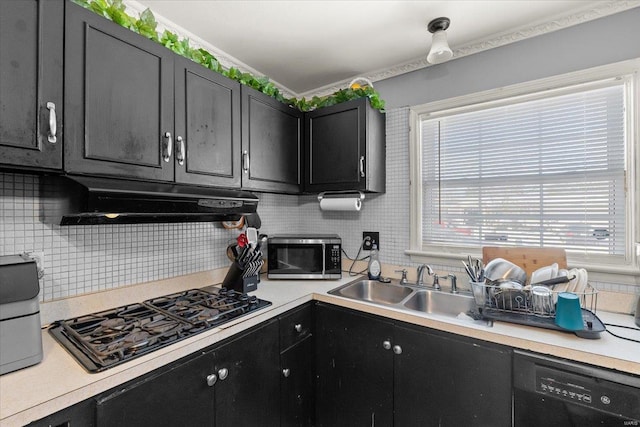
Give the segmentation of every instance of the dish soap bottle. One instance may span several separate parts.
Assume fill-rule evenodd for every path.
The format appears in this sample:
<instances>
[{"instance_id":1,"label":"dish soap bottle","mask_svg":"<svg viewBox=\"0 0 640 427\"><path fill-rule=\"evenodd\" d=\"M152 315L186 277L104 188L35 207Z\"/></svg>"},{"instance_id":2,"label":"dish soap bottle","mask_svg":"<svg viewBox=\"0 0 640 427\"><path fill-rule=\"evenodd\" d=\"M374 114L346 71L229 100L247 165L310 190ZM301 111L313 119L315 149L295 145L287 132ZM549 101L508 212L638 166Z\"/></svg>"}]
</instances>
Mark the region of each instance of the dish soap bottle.
<instances>
[{"instance_id":1,"label":"dish soap bottle","mask_svg":"<svg viewBox=\"0 0 640 427\"><path fill-rule=\"evenodd\" d=\"M369 259L368 268L368 276L370 280L379 280L381 272L381 267L378 256L378 252L377 245L373 243Z\"/></svg>"}]
</instances>

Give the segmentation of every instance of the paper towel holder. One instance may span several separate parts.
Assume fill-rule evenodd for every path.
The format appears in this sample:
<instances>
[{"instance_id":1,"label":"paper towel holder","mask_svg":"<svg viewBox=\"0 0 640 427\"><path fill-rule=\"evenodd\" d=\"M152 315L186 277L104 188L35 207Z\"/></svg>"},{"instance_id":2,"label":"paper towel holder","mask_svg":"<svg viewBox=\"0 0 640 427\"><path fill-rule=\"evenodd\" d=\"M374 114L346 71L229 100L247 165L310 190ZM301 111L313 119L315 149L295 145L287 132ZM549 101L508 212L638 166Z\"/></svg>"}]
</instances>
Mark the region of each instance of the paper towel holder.
<instances>
[{"instance_id":1,"label":"paper towel holder","mask_svg":"<svg viewBox=\"0 0 640 427\"><path fill-rule=\"evenodd\" d=\"M325 198L329 199L330 198L343 198L350 195L359 195L360 202L365 199L365 195L363 192L356 190L345 190L343 191L333 191L321 192L317 197L319 202Z\"/></svg>"}]
</instances>

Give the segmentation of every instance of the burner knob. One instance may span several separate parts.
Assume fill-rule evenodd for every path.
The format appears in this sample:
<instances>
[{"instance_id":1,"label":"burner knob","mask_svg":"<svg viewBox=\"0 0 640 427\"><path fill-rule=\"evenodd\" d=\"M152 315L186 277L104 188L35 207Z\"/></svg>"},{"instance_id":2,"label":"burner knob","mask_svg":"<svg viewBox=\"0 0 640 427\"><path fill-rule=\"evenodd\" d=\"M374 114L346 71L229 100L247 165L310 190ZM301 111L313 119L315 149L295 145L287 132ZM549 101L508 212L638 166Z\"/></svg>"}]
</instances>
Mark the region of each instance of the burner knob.
<instances>
[{"instance_id":1,"label":"burner knob","mask_svg":"<svg viewBox=\"0 0 640 427\"><path fill-rule=\"evenodd\" d=\"M206 379L207 385L210 387L214 385L218 379L216 374L211 374L206 377Z\"/></svg>"},{"instance_id":2,"label":"burner knob","mask_svg":"<svg viewBox=\"0 0 640 427\"><path fill-rule=\"evenodd\" d=\"M229 373L227 368L223 368L218 371L218 375L220 380L224 380L228 377L228 373Z\"/></svg>"},{"instance_id":3,"label":"burner knob","mask_svg":"<svg viewBox=\"0 0 640 427\"><path fill-rule=\"evenodd\" d=\"M247 302L249 300L249 296L247 294L244 294L240 295L238 299L242 302Z\"/></svg>"},{"instance_id":4,"label":"burner knob","mask_svg":"<svg viewBox=\"0 0 640 427\"><path fill-rule=\"evenodd\" d=\"M255 296L251 296L249 299L249 304L252 304L253 305L258 303L258 298Z\"/></svg>"}]
</instances>

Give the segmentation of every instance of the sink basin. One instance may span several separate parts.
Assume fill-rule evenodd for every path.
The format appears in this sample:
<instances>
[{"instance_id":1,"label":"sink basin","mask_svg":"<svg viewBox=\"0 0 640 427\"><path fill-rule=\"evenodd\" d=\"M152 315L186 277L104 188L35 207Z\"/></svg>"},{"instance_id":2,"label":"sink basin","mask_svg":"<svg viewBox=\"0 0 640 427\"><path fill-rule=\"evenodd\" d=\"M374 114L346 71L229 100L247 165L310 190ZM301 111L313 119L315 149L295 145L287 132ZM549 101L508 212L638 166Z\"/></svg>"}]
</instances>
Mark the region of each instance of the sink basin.
<instances>
[{"instance_id":1,"label":"sink basin","mask_svg":"<svg viewBox=\"0 0 640 427\"><path fill-rule=\"evenodd\" d=\"M378 281L365 279L358 279L329 291L329 294L347 298L391 307L408 312L414 312L447 316L456 318L460 313L466 313L477 310L474 296L463 291L457 294L411 285L401 285L398 280L394 280L390 283L383 283ZM486 326L492 326L488 322Z\"/></svg>"},{"instance_id":2,"label":"sink basin","mask_svg":"<svg viewBox=\"0 0 640 427\"><path fill-rule=\"evenodd\" d=\"M475 310L475 299L471 295L461 294L453 294L440 291L428 290L419 290L414 293L412 297L405 302L404 306L409 309L420 312L456 316L460 313L465 313L470 310Z\"/></svg>"},{"instance_id":3,"label":"sink basin","mask_svg":"<svg viewBox=\"0 0 640 427\"><path fill-rule=\"evenodd\" d=\"M389 283L384 283L377 281L364 279L349 283L327 293L358 300L387 305L397 304L413 293L412 289L408 287Z\"/></svg>"}]
</instances>

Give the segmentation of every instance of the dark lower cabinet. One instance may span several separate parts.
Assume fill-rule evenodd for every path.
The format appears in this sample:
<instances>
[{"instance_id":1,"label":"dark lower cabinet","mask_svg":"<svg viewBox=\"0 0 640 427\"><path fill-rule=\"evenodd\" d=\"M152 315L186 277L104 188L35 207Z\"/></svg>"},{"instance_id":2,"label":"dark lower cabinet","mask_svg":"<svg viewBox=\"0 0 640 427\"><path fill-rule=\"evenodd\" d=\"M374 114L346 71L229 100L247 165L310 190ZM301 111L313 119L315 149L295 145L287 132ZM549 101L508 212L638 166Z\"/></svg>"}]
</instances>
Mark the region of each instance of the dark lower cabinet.
<instances>
[{"instance_id":1,"label":"dark lower cabinet","mask_svg":"<svg viewBox=\"0 0 640 427\"><path fill-rule=\"evenodd\" d=\"M319 303L317 307L316 361L317 385L316 402L318 426L392 426L401 427L450 426L485 426L498 427L511 425L511 351L507 348L476 340L414 326Z\"/></svg>"},{"instance_id":2,"label":"dark lower cabinet","mask_svg":"<svg viewBox=\"0 0 640 427\"><path fill-rule=\"evenodd\" d=\"M393 426L394 379L393 374L393 352L385 348L385 342L392 342L394 329L393 322L324 304L318 304L316 312L316 426L323 427L378 426L383 427Z\"/></svg>"},{"instance_id":3,"label":"dark lower cabinet","mask_svg":"<svg viewBox=\"0 0 640 427\"><path fill-rule=\"evenodd\" d=\"M62 169L63 65L63 36L64 2L60 0L1 0L0 5L0 167L18 167L28 169Z\"/></svg>"},{"instance_id":4,"label":"dark lower cabinet","mask_svg":"<svg viewBox=\"0 0 640 427\"><path fill-rule=\"evenodd\" d=\"M281 381L281 397L280 412L281 418L280 427L308 427L314 425L314 372L313 341L312 337L308 337L301 342L281 353L280 359L282 376Z\"/></svg>"},{"instance_id":5,"label":"dark lower cabinet","mask_svg":"<svg viewBox=\"0 0 640 427\"><path fill-rule=\"evenodd\" d=\"M176 426L181 425L204 426L213 426L215 418L214 397L215 387L207 385L207 377L213 373L212 353L206 353L183 363L179 363L168 369L164 367L155 373L117 388L106 395L97 399L96 410L97 427L130 426Z\"/></svg>"},{"instance_id":6,"label":"dark lower cabinet","mask_svg":"<svg viewBox=\"0 0 640 427\"><path fill-rule=\"evenodd\" d=\"M95 414L95 401L92 399L88 399L72 406L64 409L41 419L28 424L28 427L94 427L96 419Z\"/></svg>"},{"instance_id":7,"label":"dark lower cabinet","mask_svg":"<svg viewBox=\"0 0 640 427\"><path fill-rule=\"evenodd\" d=\"M394 359L394 425L403 427L456 426L483 426L492 427L511 426L511 351L504 347L495 346L485 342L442 333L413 326L395 326L395 341L402 351Z\"/></svg>"},{"instance_id":8,"label":"dark lower cabinet","mask_svg":"<svg viewBox=\"0 0 640 427\"><path fill-rule=\"evenodd\" d=\"M241 335L185 360L112 390L97 399L97 426L200 426L230 427L279 426L279 368L278 323L275 319L260 325Z\"/></svg>"}]
</instances>

